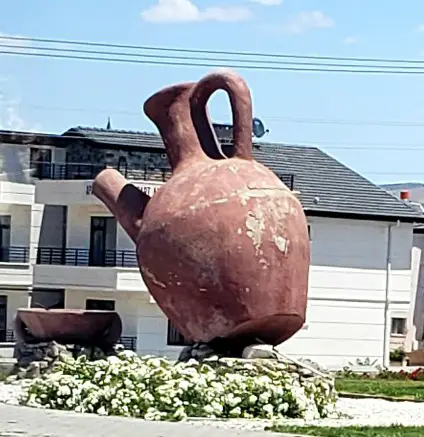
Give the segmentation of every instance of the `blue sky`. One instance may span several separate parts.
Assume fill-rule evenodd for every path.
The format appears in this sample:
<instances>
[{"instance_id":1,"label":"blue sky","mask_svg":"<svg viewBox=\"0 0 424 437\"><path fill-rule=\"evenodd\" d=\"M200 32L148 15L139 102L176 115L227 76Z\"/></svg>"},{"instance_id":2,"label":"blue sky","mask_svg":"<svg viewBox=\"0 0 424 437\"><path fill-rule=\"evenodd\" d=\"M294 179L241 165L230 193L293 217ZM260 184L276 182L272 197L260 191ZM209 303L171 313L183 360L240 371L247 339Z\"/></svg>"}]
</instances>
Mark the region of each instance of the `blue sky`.
<instances>
[{"instance_id":1,"label":"blue sky","mask_svg":"<svg viewBox=\"0 0 424 437\"><path fill-rule=\"evenodd\" d=\"M115 0L38 0L1 1L0 33L6 35L79 40L151 46L329 56L424 59L424 4L423 0L410 0L403 5L399 0L347 1L321 0L127 0L119 2ZM424 127L371 125L375 121L391 121L424 122L424 76L402 75L316 74L297 72L240 70L250 85L254 99L254 112L271 131L265 139L271 141L314 144L377 183L401 181L424 181ZM122 64L0 55L0 126L60 133L72 126L80 125L104 127L110 114L113 128L140 130L154 130L141 109L144 99L163 86L185 80L195 80L212 69ZM213 118L218 121L231 121L225 94L217 93L210 105ZM332 121L351 120L362 122L358 124L321 123L304 122L313 119Z\"/></svg>"}]
</instances>

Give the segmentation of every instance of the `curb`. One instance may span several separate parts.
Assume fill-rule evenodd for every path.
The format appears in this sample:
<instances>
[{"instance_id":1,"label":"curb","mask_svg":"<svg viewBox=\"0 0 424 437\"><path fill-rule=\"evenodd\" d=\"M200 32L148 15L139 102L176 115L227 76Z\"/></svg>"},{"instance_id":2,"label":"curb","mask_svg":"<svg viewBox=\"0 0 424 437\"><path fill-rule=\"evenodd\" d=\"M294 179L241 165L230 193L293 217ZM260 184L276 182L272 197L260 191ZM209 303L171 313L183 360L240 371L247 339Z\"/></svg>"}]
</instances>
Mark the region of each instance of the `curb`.
<instances>
[{"instance_id":1,"label":"curb","mask_svg":"<svg viewBox=\"0 0 424 437\"><path fill-rule=\"evenodd\" d=\"M424 400L422 400L411 398L405 398L393 397L382 395L372 395L355 393L343 392L338 392L338 397L340 398L363 399L374 399L385 400L391 402L405 402L424 403Z\"/></svg>"}]
</instances>

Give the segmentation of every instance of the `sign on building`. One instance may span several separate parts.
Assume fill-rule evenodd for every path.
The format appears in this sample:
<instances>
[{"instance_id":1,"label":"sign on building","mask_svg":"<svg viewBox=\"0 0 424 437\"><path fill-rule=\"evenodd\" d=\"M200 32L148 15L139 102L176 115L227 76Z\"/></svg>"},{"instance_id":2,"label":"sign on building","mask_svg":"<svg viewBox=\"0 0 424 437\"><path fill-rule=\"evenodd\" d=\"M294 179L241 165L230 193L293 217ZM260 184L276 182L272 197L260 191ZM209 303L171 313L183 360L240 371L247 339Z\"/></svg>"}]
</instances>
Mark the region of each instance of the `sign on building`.
<instances>
[{"instance_id":1,"label":"sign on building","mask_svg":"<svg viewBox=\"0 0 424 437\"><path fill-rule=\"evenodd\" d=\"M139 189L143 192L152 197L155 193L160 187L160 184L156 184L154 185L150 183L133 183L132 185L136 186ZM85 194L88 195L92 195L92 183L88 183L85 188Z\"/></svg>"}]
</instances>

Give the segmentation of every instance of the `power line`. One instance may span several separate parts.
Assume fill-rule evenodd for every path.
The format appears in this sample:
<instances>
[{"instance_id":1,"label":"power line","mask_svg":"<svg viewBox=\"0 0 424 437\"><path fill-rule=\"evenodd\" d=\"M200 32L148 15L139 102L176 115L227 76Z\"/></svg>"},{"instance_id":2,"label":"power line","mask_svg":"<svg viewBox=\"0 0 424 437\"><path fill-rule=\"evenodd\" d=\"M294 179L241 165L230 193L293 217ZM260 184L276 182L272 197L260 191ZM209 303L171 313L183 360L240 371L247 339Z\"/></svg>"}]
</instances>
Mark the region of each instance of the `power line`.
<instances>
[{"instance_id":1,"label":"power line","mask_svg":"<svg viewBox=\"0 0 424 437\"><path fill-rule=\"evenodd\" d=\"M251 62L253 61L245 58L239 59L207 58L202 58L190 56L145 54L122 52L104 51L92 50L70 49L71 48L64 49L53 47L41 47L37 46L32 50L43 51L47 51L63 53L71 53L95 55L122 56L133 58L159 59L193 61L201 61L224 62L232 61L233 62ZM337 67L356 68L359 66L354 64L332 63L303 62L295 61L258 60L257 60L253 60L255 64L285 65L306 66L321 66L333 68ZM392 65L378 65L378 68L385 69L401 68L403 70L423 70L424 67L414 66L407 66L395 67ZM0 48L8 48L21 49L21 46L6 44L0 44ZM375 68L375 65L360 65L364 68ZM25 50L30 50L29 48Z\"/></svg>"},{"instance_id":2,"label":"power line","mask_svg":"<svg viewBox=\"0 0 424 437\"><path fill-rule=\"evenodd\" d=\"M202 62L173 62L161 55L155 56L156 59L147 60L143 59L131 59L114 57L90 56L85 56L62 54L76 52L72 49L62 49L60 54L48 53L41 53L20 51L4 50L0 51L0 54L7 55L57 59L80 60L102 62L108 62L162 66L176 67L229 68L234 68L247 70L299 72L322 73L350 73L363 74L422 75L424 74L424 68L414 67L397 67L401 69L390 69L386 66L376 67L381 69L356 69L351 67L345 68L329 68L324 64L315 64L318 66L309 68L299 67L254 65L242 64L238 65L232 64L221 64ZM407 68L416 68L416 70L404 70ZM77 52L81 54L87 53L82 50ZM227 61L218 61L222 63ZM15 47L21 49L21 47Z\"/></svg>"},{"instance_id":3,"label":"power line","mask_svg":"<svg viewBox=\"0 0 424 437\"><path fill-rule=\"evenodd\" d=\"M283 123L294 123L317 124L348 125L382 126L389 127L424 127L424 122L412 121L369 120L341 119L306 118L287 117L267 115L263 115L261 118L267 121L273 121ZM100 113L108 115L122 115L140 117L143 112L137 112L124 110L93 108L76 108L52 107L37 105L19 104L19 106L25 107L31 109L43 111L80 112ZM231 118L231 114L221 114L217 116L223 119L224 118Z\"/></svg>"},{"instance_id":4,"label":"power line","mask_svg":"<svg viewBox=\"0 0 424 437\"><path fill-rule=\"evenodd\" d=\"M245 51L227 51L196 49L172 48L148 46L132 45L110 43L102 43L89 41L71 40L55 39L28 37L0 36L0 39L9 40L58 44L100 47L154 51L177 52L220 55L237 56L269 57L274 58L309 59L317 60L336 61L369 62L379 62L377 63L387 62L403 64L403 63L414 64L424 64L424 60L408 59L378 58L366 58L325 56L311 55L298 55L275 53L247 52Z\"/></svg>"}]
</instances>

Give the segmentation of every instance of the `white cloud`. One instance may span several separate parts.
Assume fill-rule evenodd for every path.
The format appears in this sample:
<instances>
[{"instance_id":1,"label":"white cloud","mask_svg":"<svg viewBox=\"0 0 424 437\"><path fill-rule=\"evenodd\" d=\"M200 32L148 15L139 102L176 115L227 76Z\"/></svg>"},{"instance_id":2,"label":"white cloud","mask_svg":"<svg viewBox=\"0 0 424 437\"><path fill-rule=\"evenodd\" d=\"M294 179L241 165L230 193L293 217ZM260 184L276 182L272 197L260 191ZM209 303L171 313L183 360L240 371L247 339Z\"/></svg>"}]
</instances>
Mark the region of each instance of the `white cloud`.
<instances>
[{"instance_id":1,"label":"white cloud","mask_svg":"<svg viewBox=\"0 0 424 437\"><path fill-rule=\"evenodd\" d=\"M248 8L232 6L210 7L201 9L190 0L158 0L154 6L142 11L141 16L144 21L155 23L176 22L196 22L209 21L232 22L246 21L251 18L251 12Z\"/></svg>"},{"instance_id":2,"label":"white cloud","mask_svg":"<svg viewBox=\"0 0 424 437\"><path fill-rule=\"evenodd\" d=\"M249 0L253 3L262 4L260 5L268 6L272 6L281 5L283 2L283 0Z\"/></svg>"},{"instance_id":3,"label":"white cloud","mask_svg":"<svg viewBox=\"0 0 424 437\"><path fill-rule=\"evenodd\" d=\"M348 45L353 45L357 43L358 41L358 39L356 37L352 36L348 36L343 39L343 44Z\"/></svg>"},{"instance_id":4,"label":"white cloud","mask_svg":"<svg viewBox=\"0 0 424 437\"><path fill-rule=\"evenodd\" d=\"M422 24L418 26L417 31L420 33L424 33L424 24Z\"/></svg>"},{"instance_id":5,"label":"white cloud","mask_svg":"<svg viewBox=\"0 0 424 437\"><path fill-rule=\"evenodd\" d=\"M330 17L326 15L322 12L317 10L311 11L303 11L299 13L295 16L284 26L284 30L288 33L298 35L306 32L313 29L318 29L329 28L334 26L334 20Z\"/></svg>"},{"instance_id":6,"label":"white cloud","mask_svg":"<svg viewBox=\"0 0 424 437\"><path fill-rule=\"evenodd\" d=\"M19 114L18 108L19 104L15 101L7 100L4 93L0 90L0 129L5 130L10 130L19 131L24 129L25 124L22 118Z\"/></svg>"}]
</instances>

